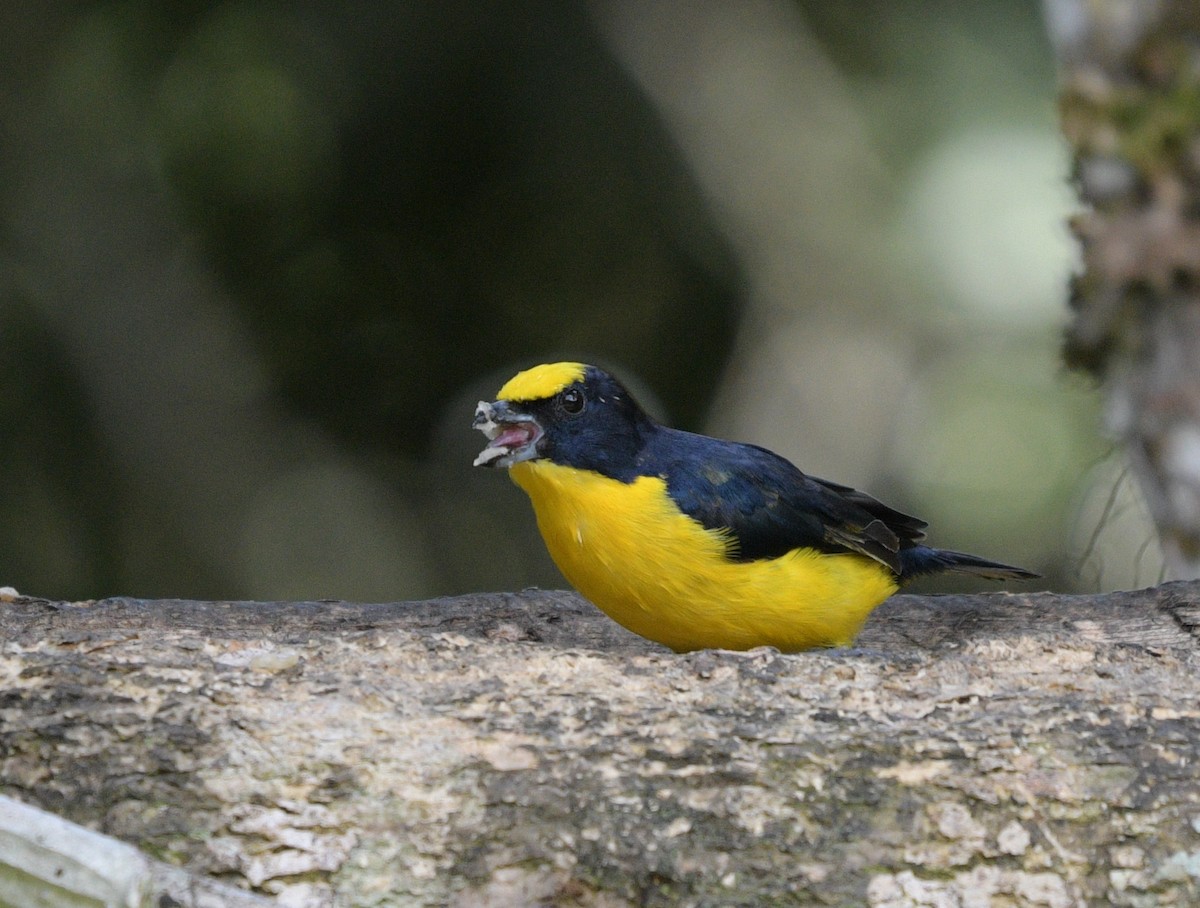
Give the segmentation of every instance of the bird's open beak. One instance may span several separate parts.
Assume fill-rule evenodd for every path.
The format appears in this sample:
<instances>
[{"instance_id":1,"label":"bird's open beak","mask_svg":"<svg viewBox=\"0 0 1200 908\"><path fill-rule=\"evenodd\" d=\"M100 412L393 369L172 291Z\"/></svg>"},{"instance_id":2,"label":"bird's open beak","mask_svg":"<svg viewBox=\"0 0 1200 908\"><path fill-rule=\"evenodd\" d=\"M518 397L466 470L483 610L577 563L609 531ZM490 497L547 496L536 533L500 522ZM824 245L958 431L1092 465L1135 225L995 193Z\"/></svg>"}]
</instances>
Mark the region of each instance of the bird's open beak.
<instances>
[{"instance_id":1,"label":"bird's open beak","mask_svg":"<svg viewBox=\"0 0 1200 908\"><path fill-rule=\"evenodd\" d=\"M484 433L489 440L489 445L476 457L474 466L506 467L538 457L537 444L543 433L542 428L532 416L518 412L507 401L501 400L493 403L479 401L472 426Z\"/></svg>"}]
</instances>

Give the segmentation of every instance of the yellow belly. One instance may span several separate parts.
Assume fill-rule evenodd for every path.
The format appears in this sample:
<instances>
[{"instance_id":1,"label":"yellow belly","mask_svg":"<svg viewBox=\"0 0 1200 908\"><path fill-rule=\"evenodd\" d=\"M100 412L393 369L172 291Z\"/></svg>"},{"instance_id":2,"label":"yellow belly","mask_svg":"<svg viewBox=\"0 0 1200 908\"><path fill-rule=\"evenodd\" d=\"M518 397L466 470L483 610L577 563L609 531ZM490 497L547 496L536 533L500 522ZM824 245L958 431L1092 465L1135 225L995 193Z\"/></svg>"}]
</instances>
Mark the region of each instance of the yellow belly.
<instances>
[{"instance_id":1,"label":"yellow belly","mask_svg":"<svg viewBox=\"0 0 1200 908\"><path fill-rule=\"evenodd\" d=\"M797 549L776 559L739 562L728 559L726 537L679 512L667 494L664 480L644 476L629 484L543 460L514 464L509 473L531 499L542 536L555 563L574 587L612 618L635 633L680 651L708 648L746 649L769 644L785 651L851 644L869 613L898 588L892 573L871 559L855 554L824 554L811 549Z\"/></svg>"}]
</instances>

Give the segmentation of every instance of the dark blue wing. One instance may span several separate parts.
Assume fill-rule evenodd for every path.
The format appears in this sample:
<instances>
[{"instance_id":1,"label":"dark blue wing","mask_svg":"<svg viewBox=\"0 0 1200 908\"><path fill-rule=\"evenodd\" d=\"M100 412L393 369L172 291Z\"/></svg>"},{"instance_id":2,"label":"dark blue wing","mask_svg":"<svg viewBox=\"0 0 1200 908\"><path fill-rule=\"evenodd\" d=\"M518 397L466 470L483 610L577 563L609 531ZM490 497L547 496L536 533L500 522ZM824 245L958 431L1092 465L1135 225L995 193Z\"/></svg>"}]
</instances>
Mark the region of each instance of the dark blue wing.
<instances>
[{"instance_id":1,"label":"dark blue wing","mask_svg":"<svg viewBox=\"0 0 1200 908\"><path fill-rule=\"evenodd\" d=\"M669 494L681 510L708 528L728 531L734 546L729 555L741 561L777 557L802 546L826 552L857 552L875 559L899 574L902 568L899 552L923 539L924 522L891 509L860 491L805 475L791 463L768 450L660 427L644 450L639 472L665 477Z\"/></svg>"}]
</instances>

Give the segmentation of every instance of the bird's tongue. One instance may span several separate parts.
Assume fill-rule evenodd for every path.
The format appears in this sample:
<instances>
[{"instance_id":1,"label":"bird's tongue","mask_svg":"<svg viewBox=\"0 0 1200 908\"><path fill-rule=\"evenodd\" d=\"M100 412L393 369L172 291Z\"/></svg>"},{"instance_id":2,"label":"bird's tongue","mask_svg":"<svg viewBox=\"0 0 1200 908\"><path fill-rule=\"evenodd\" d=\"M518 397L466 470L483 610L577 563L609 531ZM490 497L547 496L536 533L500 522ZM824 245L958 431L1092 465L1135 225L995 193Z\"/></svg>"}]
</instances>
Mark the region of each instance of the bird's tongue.
<instances>
[{"instance_id":1,"label":"bird's tongue","mask_svg":"<svg viewBox=\"0 0 1200 908\"><path fill-rule=\"evenodd\" d=\"M513 424L505 427L495 436L490 441L490 447L498 447L517 448L529 442L533 436L533 427L527 424Z\"/></svg>"}]
</instances>

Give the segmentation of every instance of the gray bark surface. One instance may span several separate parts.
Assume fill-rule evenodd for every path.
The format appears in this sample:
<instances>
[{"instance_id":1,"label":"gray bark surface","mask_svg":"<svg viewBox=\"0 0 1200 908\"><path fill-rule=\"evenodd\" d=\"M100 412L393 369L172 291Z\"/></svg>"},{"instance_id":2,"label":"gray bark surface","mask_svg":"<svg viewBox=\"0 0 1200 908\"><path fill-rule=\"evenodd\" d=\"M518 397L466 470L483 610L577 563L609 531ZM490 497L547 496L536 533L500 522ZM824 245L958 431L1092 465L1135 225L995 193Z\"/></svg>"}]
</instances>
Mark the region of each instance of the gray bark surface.
<instances>
[{"instance_id":1,"label":"gray bark surface","mask_svg":"<svg viewBox=\"0 0 1200 908\"><path fill-rule=\"evenodd\" d=\"M23 599L0 603L0 792L127 842L154 859L294 905L616 906L637 905L1187 905L1200 898L1200 791L1196 771L1200 721L1200 583L1179 583L1134 593L1101 596L1009 595L892 598L869 620L858 649L782 655L773 651L672 653L626 633L572 593L531 591L399 604L190 602L114 599L80 604Z\"/></svg>"}]
</instances>

